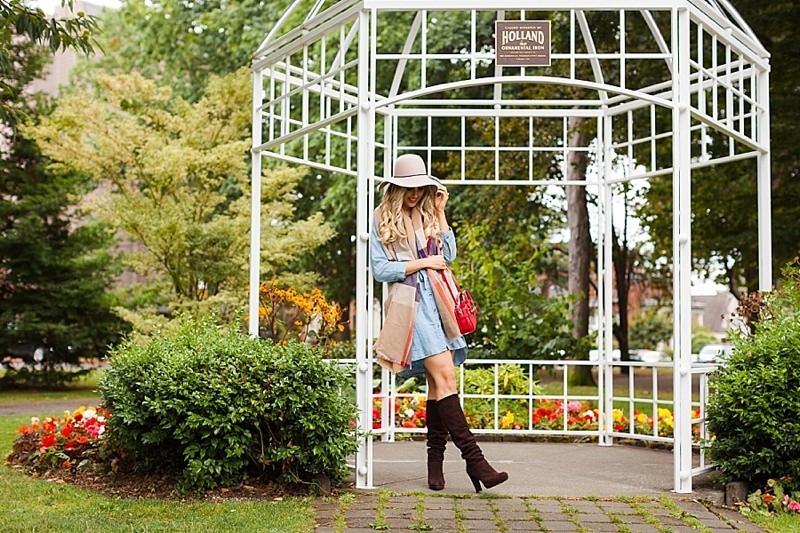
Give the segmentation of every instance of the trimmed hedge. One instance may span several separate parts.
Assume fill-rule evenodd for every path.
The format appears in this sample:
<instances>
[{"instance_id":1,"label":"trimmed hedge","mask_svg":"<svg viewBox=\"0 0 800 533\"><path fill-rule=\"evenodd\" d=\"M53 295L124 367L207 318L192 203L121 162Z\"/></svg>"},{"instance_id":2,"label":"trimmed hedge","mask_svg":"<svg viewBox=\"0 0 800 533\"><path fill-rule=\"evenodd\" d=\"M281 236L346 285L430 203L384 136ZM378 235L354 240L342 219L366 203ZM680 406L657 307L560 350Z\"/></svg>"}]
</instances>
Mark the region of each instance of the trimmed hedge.
<instances>
[{"instance_id":1,"label":"trimmed hedge","mask_svg":"<svg viewBox=\"0 0 800 533\"><path fill-rule=\"evenodd\" d=\"M753 334L746 331L734 333L734 352L724 365L711 376L711 392L707 411L708 427L715 439L710 443L709 455L718 465L726 481L744 481L764 487L768 480L787 477L786 485L788 489L800 489L800 357L800 272L796 267L785 271L785 281L781 290L768 293Z\"/></svg>"},{"instance_id":2,"label":"trimmed hedge","mask_svg":"<svg viewBox=\"0 0 800 533\"><path fill-rule=\"evenodd\" d=\"M352 377L323 358L314 347L297 343L278 346L266 340L254 339L232 328L221 328L209 323L186 320L176 333L155 335L145 346L129 340L112 351L109 370L98 385L104 405L112 414L107 427L108 443L130 468L175 474L184 489L206 490L213 487L234 485L251 476L263 476L285 485L307 482L322 474L337 484L349 474L345 458L356 450L357 444L351 422L356 417L356 409L345 390L352 387Z\"/></svg>"}]
</instances>

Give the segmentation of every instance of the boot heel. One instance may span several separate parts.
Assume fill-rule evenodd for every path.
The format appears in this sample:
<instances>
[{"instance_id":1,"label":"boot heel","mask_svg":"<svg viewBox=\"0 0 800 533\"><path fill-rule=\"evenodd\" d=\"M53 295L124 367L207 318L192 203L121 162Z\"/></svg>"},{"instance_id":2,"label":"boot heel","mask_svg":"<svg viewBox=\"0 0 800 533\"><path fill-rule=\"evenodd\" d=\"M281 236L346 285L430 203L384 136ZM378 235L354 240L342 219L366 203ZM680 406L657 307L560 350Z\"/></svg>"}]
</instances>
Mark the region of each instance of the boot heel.
<instances>
[{"instance_id":1,"label":"boot heel","mask_svg":"<svg viewBox=\"0 0 800 533\"><path fill-rule=\"evenodd\" d=\"M476 493L481 493L482 490L481 485L479 478L476 477L472 475L468 475L473 484L476 491Z\"/></svg>"}]
</instances>

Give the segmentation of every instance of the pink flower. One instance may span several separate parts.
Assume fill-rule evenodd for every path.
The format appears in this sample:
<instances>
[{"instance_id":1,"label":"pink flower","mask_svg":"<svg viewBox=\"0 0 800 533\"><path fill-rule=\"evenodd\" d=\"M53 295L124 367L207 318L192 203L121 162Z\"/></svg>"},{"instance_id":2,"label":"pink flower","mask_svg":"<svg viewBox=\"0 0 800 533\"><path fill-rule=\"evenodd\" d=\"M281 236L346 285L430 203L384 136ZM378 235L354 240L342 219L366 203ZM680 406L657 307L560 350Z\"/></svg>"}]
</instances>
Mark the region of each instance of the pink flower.
<instances>
[{"instance_id":1,"label":"pink flower","mask_svg":"<svg viewBox=\"0 0 800 533\"><path fill-rule=\"evenodd\" d=\"M583 404L579 401L572 401L567 404L567 411L570 412L580 412L583 408Z\"/></svg>"},{"instance_id":2,"label":"pink flower","mask_svg":"<svg viewBox=\"0 0 800 533\"><path fill-rule=\"evenodd\" d=\"M800 512L800 502L795 501L790 499L788 495L784 495L784 503L789 511Z\"/></svg>"}]
</instances>

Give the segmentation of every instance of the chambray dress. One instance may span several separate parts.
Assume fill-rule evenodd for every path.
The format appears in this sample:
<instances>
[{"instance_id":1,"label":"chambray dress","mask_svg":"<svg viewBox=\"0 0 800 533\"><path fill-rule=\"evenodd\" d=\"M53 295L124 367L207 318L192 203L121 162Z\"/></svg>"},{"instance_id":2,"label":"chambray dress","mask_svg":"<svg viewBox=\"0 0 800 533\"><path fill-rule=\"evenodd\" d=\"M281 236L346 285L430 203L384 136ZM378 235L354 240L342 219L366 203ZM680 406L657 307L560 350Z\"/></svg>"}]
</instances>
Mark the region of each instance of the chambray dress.
<instances>
[{"instance_id":1,"label":"chambray dress","mask_svg":"<svg viewBox=\"0 0 800 533\"><path fill-rule=\"evenodd\" d=\"M467 354L467 345L463 335L453 340L448 340L444 332L440 315L436 303L431 283L426 269L418 271L420 303L414 325L412 336L411 355L412 367L397 374L401 378L424 373L425 369L422 360L427 357L449 350L453 350L453 361L456 366L463 364ZM390 261L379 239L377 222L373 221L371 235L371 261L373 276L378 282L399 282L405 278L406 261ZM456 244L452 229L440 234L443 256L448 265L456 258Z\"/></svg>"}]
</instances>

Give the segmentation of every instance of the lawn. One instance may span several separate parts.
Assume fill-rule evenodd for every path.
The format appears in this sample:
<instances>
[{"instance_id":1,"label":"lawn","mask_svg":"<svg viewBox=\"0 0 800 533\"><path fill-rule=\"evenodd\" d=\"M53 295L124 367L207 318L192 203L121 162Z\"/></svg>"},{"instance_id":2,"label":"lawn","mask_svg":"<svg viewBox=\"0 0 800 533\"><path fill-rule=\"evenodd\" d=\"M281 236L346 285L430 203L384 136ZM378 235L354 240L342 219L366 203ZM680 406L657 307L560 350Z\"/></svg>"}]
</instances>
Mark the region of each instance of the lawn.
<instances>
[{"instance_id":1,"label":"lawn","mask_svg":"<svg viewBox=\"0 0 800 533\"><path fill-rule=\"evenodd\" d=\"M108 497L69 485L36 479L4 466L0 470L0 531L70 532L137 531L258 531L282 533L313 531L315 516L309 499L295 498L266 502L245 501L235 502L200 502L184 503L177 501L123 499ZM20 426L30 422L30 416L1 416L0 421L0 448L4 457L12 445L14 431ZM63 413L40 413L40 418L47 416L61 416Z\"/></svg>"},{"instance_id":2,"label":"lawn","mask_svg":"<svg viewBox=\"0 0 800 533\"><path fill-rule=\"evenodd\" d=\"M80 381L66 385L63 389L57 390L20 389L4 390L0 390L0 405L14 404L23 402L55 400L81 400L89 398L99 398L96 391L98 382L102 375L103 370L95 370Z\"/></svg>"}]
</instances>

